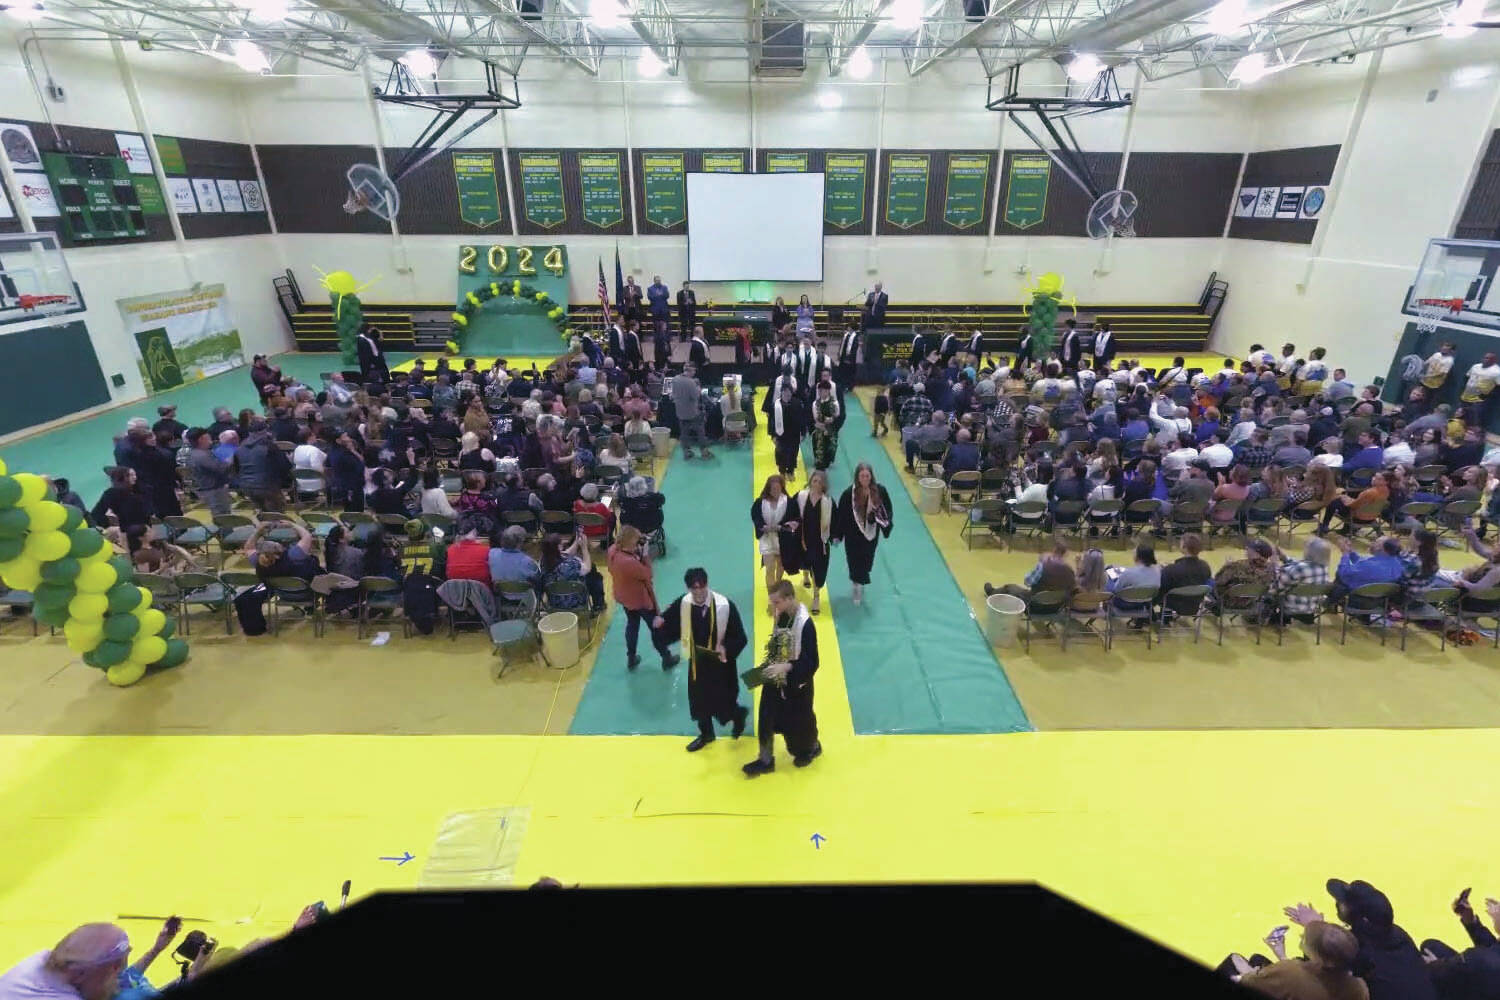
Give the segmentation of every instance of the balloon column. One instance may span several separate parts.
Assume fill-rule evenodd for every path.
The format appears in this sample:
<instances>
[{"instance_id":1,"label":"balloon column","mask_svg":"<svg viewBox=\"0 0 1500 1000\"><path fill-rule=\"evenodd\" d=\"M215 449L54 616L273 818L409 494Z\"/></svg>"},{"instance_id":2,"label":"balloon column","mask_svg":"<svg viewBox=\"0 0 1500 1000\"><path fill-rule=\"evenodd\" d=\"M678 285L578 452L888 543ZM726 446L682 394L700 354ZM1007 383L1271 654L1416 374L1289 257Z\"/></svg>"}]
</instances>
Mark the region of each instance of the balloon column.
<instances>
[{"instance_id":1,"label":"balloon column","mask_svg":"<svg viewBox=\"0 0 1500 1000\"><path fill-rule=\"evenodd\" d=\"M362 306L357 295L369 285L360 286L348 271L336 271L321 275L321 284L329 292L334 312L342 363L346 366L356 366L358 362L356 339L363 325Z\"/></svg>"},{"instance_id":2,"label":"balloon column","mask_svg":"<svg viewBox=\"0 0 1500 1000\"><path fill-rule=\"evenodd\" d=\"M1062 297L1063 278L1056 273L1048 272L1039 277L1036 285L1031 291L1032 295L1029 304L1023 304L1023 313L1029 313L1029 331L1031 335L1031 351L1034 358L1045 359L1052 349L1056 338L1056 329L1059 306L1065 303ZM1070 302L1075 315L1077 311L1075 299Z\"/></svg>"},{"instance_id":3,"label":"balloon column","mask_svg":"<svg viewBox=\"0 0 1500 1000\"><path fill-rule=\"evenodd\" d=\"M487 302L501 296L503 288L514 299L532 300L543 308L565 342L570 341L575 332L568 326L568 311L566 305L556 304L548 308L549 294L515 279L508 283L492 282L466 294L456 310L451 315L454 326L447 346L451 354L460 353L462 333L466 331L473 316Z\"/></svg>"},{"instance_id":4,"label":"balloon column","mask_svg":"<svg viewBox=\"0 0 1500 1000\"><path fill-rule=\"evenodd\" d=\"M173 637L174 621L152 606L150 591L136 584L129 559L114 556L111 547L97 530L83 525L79 509L57 503L44 478L27 472L10 475L0 459L0 577L8 587L33 593L33 618L44 626L61 627L70 648L82 654L85 664L104 670L110 683L123 687L141 679L148 667L174 667L188 657L187 642Z\"/></svg>"}]
</instances>

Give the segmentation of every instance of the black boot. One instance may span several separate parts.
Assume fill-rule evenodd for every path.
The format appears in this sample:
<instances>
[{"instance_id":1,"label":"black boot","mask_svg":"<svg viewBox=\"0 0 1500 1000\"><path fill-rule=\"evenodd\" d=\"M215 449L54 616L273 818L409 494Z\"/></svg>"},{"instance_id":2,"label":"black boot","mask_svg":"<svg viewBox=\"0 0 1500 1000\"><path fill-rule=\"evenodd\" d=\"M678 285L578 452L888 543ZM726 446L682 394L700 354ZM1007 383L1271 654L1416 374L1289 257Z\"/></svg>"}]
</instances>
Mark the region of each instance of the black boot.
<instances>
[{"instance_id":1,"label":"black boot","mask_svg":"<svg viewBox=\"0 0 1500 1000\"><path fill-rule=\"evenodd\" d=\"M710 728L708 731L703 731L687 745L687 751L691 753L699 751L717 738Z\"/></svg>"},{"instance_id":2,"label":"black boot","mask_svg":"<svg viewBox=\"0 0 1500 1000\"><path fill-rule=\"evenodd\" d=\"M801 768L808 766L811 762L821 755L822 751L820 743L817 743L808 753L794 757L794 766Z\"/></svg>"},{"instance_id":3,"label":"black boot","mask_svg":"<svg viewBox=\"0 0 1500 1000\"><path fill-rule=\"evenodd\" d=\"M662 670L669 670L680 661L680 657L669 652L664 652L662 660Z\"/></svg>"},{"instance_id":4,"label":"black boot","mask_svg":"<svg viewBox=\"0 0 1500 1000\"><path fill-rule=\"evenodd\" d=\"M732 731L732 737L736 739L740 738L745 731L748 717L748 708L742 706L738 706L738 713L734 721Z\"/></svg>"},{"instance_id":5,"label":"black boot","mask_svg":"<svg viewBox=\"0 0 1500 1000\"><path fill-rule=\"evenodd\" d=\"M758 758L741 767L747 777L753 778L768 773L775 771L774 759L770 761L765 761Z\"/></svg>"}]
</instances>

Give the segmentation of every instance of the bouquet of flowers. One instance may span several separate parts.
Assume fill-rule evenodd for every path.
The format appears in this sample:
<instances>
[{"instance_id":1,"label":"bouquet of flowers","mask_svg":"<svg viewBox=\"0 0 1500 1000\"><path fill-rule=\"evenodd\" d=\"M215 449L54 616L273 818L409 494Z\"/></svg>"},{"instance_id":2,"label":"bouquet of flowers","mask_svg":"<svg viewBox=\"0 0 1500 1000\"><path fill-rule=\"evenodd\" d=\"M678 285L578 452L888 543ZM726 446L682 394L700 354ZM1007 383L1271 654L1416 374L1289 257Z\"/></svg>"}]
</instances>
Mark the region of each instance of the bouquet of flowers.
<instances>
[{"instance_id":1,"label":"bouquet of flowers","mask_svg":"<svg viewBox=\"0 0 1500 1000\"><path fill-rule=\"evenodd\" d=\"M837 411L837 404L832 398L824 400L819 400L817 404L817 424L822 425L832 421L836 415Z\"/></svg>"},{"instance_id":2,"label":"bouquet of flowers","mask_svg":"<svg viewBox=\"0 0 1500 1000\"><path fill-rule=\"evenodd\" d=\"M770 664L790 661L792 657L792 633L790 628L776 627L766 644L760 665L747 671L741 676L746 686L752 688L760 686L765 682L764 669Z\"/></svg>"}]
</instances>

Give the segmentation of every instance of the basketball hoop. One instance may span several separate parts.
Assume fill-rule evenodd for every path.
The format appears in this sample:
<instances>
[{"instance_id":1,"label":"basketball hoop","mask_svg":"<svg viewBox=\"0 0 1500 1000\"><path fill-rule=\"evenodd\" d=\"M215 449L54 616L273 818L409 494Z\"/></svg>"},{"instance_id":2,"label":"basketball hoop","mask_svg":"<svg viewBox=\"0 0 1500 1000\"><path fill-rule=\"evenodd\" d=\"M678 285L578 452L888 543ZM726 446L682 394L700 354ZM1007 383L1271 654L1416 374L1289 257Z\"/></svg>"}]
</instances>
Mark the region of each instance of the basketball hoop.
<instances>
[{"instance_id":1,"label":"basketball hoop","mask_svg":"<svg viewBox=\"0 0 1500 1000\"><path fill-rule=\"evenodd\" d=\"M1452 315L1460 314L1465 303L1462 298L1443 299L1433 298L1417 299L1416 308L1418 320L1416 325L1418 332L1431 333L1436 331L1445 313Z\"/></svg>"},{"instance_id":2,"label":"basketball hoop","mask_svg":"<svg viewBox=\"0 0 1500 1000\"><path fill-rule=\"evenodd\" d=\"M343 210L351 215L364 211L369 211L387 221L391 221L399 213L400 197L395 182L377 167L369 164L354 164L345 174L351 190L343 205Z\"/></svg>"},{"instance_id":3,"label":"basketball hoop","mask_svg":"<svg viewBox=\"0 0 1500 1000\"><path fill-rule=\"evenodd\" d=\"M1128 190L1118 189L1103 194L1094 201L1086 217L1086 231L1091 238L1100 239L1110 236L1121 237L1135 237L1134 216L1138 207L1138 201L1135 195Z\"/></svg>"}]
</instances>

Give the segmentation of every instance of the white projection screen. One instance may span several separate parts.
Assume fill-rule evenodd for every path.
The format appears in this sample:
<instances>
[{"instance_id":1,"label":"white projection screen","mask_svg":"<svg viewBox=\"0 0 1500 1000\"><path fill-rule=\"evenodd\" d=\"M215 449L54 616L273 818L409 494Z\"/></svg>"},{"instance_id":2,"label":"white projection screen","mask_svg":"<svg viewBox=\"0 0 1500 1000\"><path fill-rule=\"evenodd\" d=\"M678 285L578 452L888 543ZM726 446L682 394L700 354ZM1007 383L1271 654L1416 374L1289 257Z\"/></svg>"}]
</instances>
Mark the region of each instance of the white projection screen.
<instances>
[{"instance_id":1,"label":"white projection screen","mask_svg":"<svg viewBox=\"0 0 1500 1000\"><path fill-rule=\"evenodd\" d=\"M740 174L719 173L687 173L689 277L694 281L823 281L824 174L818 173Z\"/></svg>"}]
</instances>

